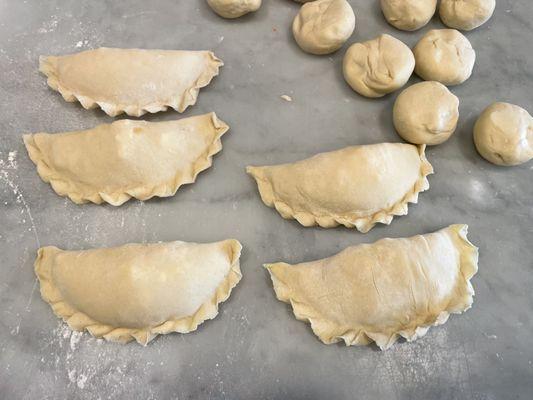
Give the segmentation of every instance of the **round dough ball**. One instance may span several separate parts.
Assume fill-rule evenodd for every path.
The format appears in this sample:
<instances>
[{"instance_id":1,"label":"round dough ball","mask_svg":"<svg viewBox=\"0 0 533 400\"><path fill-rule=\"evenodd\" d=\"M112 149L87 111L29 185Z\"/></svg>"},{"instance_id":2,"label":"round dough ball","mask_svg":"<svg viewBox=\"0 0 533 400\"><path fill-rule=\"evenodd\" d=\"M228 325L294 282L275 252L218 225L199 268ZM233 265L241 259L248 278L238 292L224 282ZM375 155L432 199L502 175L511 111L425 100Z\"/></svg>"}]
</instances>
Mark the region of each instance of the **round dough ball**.
<instances>
[{"instance_id":1,"label":"round dough ball","mask_svg":"<svg viewBox=\"0 0 533 400\"><path fill-rule=\"evenodd\" d=\"M344 57L343 64L343 72L345 80L355 91L364 96L374 98L381 97L404 86L412 74L415 66L415 58L409 47L399 40L387 34L383 34L375 39L360 43L356 43L349 47Z\"/></svg>"},{"instance_id":2,"label":"round dough ball","mask_svg":"<svg viewBox=\"0 0 533 400\"><path fill-rule=\"evenodd\" d=\"M339 49L352 34L355 27L355 16L353 10L350 5L346 0L315 0L317 1L308 2L302 6L292 25L293 34L298 45L306 52L319 55L331 53Z\"/></svg>"},{"instance_id":3,"label":"round dough ball","mask_svg":"<svg viewBox=\"0 0 533 400\"><path fill-rule=\"evenodd\" d=\"M475 145L479 153L487 160L492 163L503 166L511 166L525 163L533 158L533 118L525 109L509 103L495 102L484 110L478 119L474 127L474 139Z\"/></svg>"},{"instance_id":4,"label":"round dough ball","mask_svg":"<svg viewBox=\"0 0 533 400\"><path fill-rule=\"evenodd\" d=\"M423 79L429 81L438 81L445 85L457 85L463 83L471 76L476 57L475 52L467 38L458 31L453 29L442 29L440 30L432 30L426 33L418 43L413 50L416 61L415 73Z\"/></svg>"},{"instance_id":5,"label":"round dough ball","mask_svg":"<svg viewBox=\"0 0 533 400\"><path fill-rule=\"evenodd\" d=\"M208 5L219 15L222 17L231 19L240 17L250 12L253 12L259 9L261 5L261 0L207 0Z\"/></svg>"},{"instance_id":6,"label":"round dough ball","mask_svg":"<svg viewBox=\"0 0 533 400\"><path fill-rule=\"evenodd\" d=\"M444 24L452 28L469 31L482 25L490 19L494 11L496 3L495 0L442 0L439 9L440 18Z\"/></svg>"},{"instance_id":7,"label":"round dough ball","mask_svg":"<svg viewBox=\"0 0 533 400\"><path fill-rule=\"evenodd\" d=\"M449 91L447 87L438 82L430 81L415 84L406 89L397 97L393 110L393 123L399 135L405 140L414 144L436 145L445 142L455 132L459 116L459 99Z\"/></svg>"},{"instance_id":8,"label":"round dough ball","mask_svg":"<svg viewBox=\"0 0 533 400\"><path fill-rule=\"evenodd\" d=\"M435 13L437 5L437 0L381 0L381 9L388 23L400 30L411 31L417 30L426 25L431 19Z\"/></svg>"}]
</instances>

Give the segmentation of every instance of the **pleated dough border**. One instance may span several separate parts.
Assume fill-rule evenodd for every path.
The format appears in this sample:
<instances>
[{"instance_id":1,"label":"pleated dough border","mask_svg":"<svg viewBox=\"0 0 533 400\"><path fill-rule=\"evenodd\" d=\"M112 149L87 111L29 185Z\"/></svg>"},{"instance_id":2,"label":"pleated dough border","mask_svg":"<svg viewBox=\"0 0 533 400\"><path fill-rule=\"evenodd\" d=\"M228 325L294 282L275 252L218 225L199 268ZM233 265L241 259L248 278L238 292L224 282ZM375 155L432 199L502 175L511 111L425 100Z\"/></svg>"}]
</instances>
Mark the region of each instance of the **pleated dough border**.
<instances>
[{"instance_id":1,"label":"pleated dough border","mask_svg":"<svg viewBox=\"0 0 533 400\"><path fill-rule=\"evenodd\" d=\"M52 308L55 314L66 322L70 328L76 331L86 330L94 337L125 344L134 339L140 344L145 345L158 335L175 332L180 333L188 333L196 330L204 321L215 318L218 313L218 305L228 299L232 290L242 278L239 259L243 247L235 240L230 260L231 266L227 276L217 288L213 297L200 306L198 310L191 316L179 319L169 320L157 326L140 329L122 328L99 323L82 312L78 311L64 300L59 289L53 285L51 268L43 261L44 255L43 249L39 249L37 258L34 265L36 274L40 282L41 296Z\"/></svg>"},{"instance_id":2,"label":"pleated dough border","mask_svg":"<svg viewBox=\"0 0 533 400\"><path fill-rule=\"evenodd\" d=\"M319 312L311 306L296 301L290 287L284 282L275 277L269 268L271 264L265 264L264 267L269 271L277 299L291 305L295 318L301 321L309 322L313 331L324 344L332 344L343 340L346 346L357 345L368 345L374 341L381 350L388 349L401 337L411 342L425 335L430 327L444 324L451 314L460 314L471 308L475 293L470 280L478 272L478 249L467 238L468 227L464 225L453 225L449 228L454 232L460 255L460 274L462 281L457 285L464 285L465 293L462 297L451 302L454 306L446 309L427 323L412 329L390 332L384 332L377 330L372 330L368 327L362 326L342 332L338 332L338 328L333 322L322 317Z\"/></svg>"},{"instance_id":3,"label":"pleated dough border","mask_svg":"<svg viewBox=\"0 0 533 400\"><path fill-rule=\"evenodd\" d=\"M398 202L393 205L389 208L361 218L355 218L349 215L341 215L337 214L327 215L317 215L313 213L305 211L301 211L297 212L288 204L276 197L271 182L265 178L261 168L253 167L247 167L247 172L256 179L261 197L264 203L270 207L274 207L281 215L284 219L295 219L301 224L306 227L318 225L324 228L332 228L339 225L343 225L348 228L355 228L361 232L366 233L378 223L389 225L392 221L394 216L406 215L408 212L408 203L418 203L418 194L429 188L429 182L427 176L433 173L433 168L425 156L425 145L417 145L421 163L419 179L415 183L411 190Z\"/></svg>"},{"instance_id":4,"label":"pleated dough border","mask_svg":"<svg viewBox=\"0 0 533 400\"><path fill-rule=\"evenodd\" d=\"M177 174L174 180L154 187L140 186L124 191L110 193L100 192L95 192L94 195L86 196L77 188L77 184L62 178L52 169L47 164L40 150L36 145L31 134L22 136L30 158L36 164L38 173L41 178L44 182L50 183L55 192L61 196L67 196L75 203L80 204L91 202L98 204L105 202L118 207L133 197L139 200L145 201L155 196L160 197L169 197L174 196L179 188L183 185L195 182L197 175L212 166L212 156L222 150L221 136L228 131L229 127L226 123L217 118L216 113L211 113L211 120L216 130L216 134L213 143L209 146L204 154L196 160L191 169L191 173L187 175Z\"/></svg>"},{"instance_id":5,"label":"pleated dough border","mask_svg":"<svg viewBox=\"0 0 533 400\"><path fill-rule=\"evenodd\" d=\"M180 96L144 105L117 104L103 101L98 101L90 97L82 95L74 90L62 85L58 76L55 61L58 57L41 56L39 59L39 71L43 73L47 78L47 84L54 90L58 91L67 102L73 102L77 101L87 110L99 107L109 116L114 117L124 112L128 115L138 117L143 115L148 112L155 113L165 111L170 107L181 113L188 107L196 103L200 89L208 85L214 77L219 74L219 68L225 64L210 51L206 51L210 60L207 67L198 78L194 84L190 87Z\"/></svg>"}]
</instances>

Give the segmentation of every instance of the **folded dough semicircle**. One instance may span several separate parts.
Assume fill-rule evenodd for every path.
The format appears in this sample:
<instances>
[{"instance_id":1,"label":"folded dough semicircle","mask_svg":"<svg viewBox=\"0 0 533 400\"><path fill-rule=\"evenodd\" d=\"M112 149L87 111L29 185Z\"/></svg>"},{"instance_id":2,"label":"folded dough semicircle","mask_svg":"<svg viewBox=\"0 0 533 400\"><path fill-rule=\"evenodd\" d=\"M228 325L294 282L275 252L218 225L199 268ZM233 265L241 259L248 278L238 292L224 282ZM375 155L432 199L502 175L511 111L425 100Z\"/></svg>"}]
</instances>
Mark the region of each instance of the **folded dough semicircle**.
<instances>
[{"instance_id":1,"label":"folded dough semicircle","mask_svg":"<svg viewBox=\"0 0 533 400\"><path fill-rule=\"evenodd\" d=\"M425 335L430 327L444 324L451 313L461 313L469 309L473 302L474 290L469 280L477 273L478 249L467 240L467 225L452 225L437 232L407 238L383 239L373 243L349 247L336 255L325 259L293 265L278 263L264 265L270 273L277 299L290 304L297 319L310 322L312 330L324 343L329 344L343 340L348 345L363 345L375 342L383 351L395 343L400 336L410 342Z\"/></svg>"},{"instance_id":2,"label":"folded dough semicircle","mask_svg":"<svg viewBox=\"0 0 533 400\"><path fill-rule=\"evenodd\" d=\"M370 230L377 223L390 224L394 216L407 214L409 202L416 203L418 199L418 193L430 187L426 176L434 172L425 155L425 145L418 146L400 143L382 143L370 145L353 146L334 151L318 154L312 157L295 163L258 167L247 167L247 172L256 179L262 200L267 206L276 208L283 218L295 219L304 226L320 225L325 228L335 227L341 224L349 228L355 228L364 233Z\"/></svg>"},{"instance_id":3,"label":"folded dough semicircle","mask_svg":"<svg viewBox=\"0 0 533 400\"><path fill-rule=\"evenodd\" d=\"M121 120L108 124L104 124L88 130L52 134L42 133L24 135L24 142L31 160L36 164L39 175L45 182L49 182L59 196L67 196L74 202L80 204L88 202L99 204L105 201L115 206L119 206L133 197L140 200L147 200L154 196L163 197L173 196L182 184L194 183L198 174L212 165L212 156L222 150L221 137L230 127L216 117L215 112L173 121L153 122L130 120Z\"/></svg>"},{"instance_id":4,"label":"folded dough semicircle","mask_svg":"<svg viewBox=\"0 0 533 400\"><path fill-rule=\"evenodd\" d=\"M43 299L50 304L55 314L66 322L73 330L82 331L86 329L94 336L125 343L134 339L144 345L158 335L173 332L187 333L195 330L204 320L213 319L218 313L218 305L226 300L242 277L239 265L241 245L237 240L231 239L219 242L203 244L180 242L145 244L128 244L120 247L75 251L65 251L52 246L40 248L35 264L35 271L39 280Z\"/></svg>"},{"instance_id":5,"label":"folded dough semicircle","mask_svg":"<svg viewBox=\"0 0 533 400\"><path fill-rule=\"evenodd\" d=\"M189 106L195 104L200 88L207 86L224 63L210 51L157 50L137 49L100 48L62 56L40 56L40 71L47 76L47 83L53 89L58 91L67 102L79 101L85 109L91 109L98 106L110 116L115 116L124 112L131 116L141 116L147 112L154 113L167 110L169 106L181 113Z\"/></svg>"}]
</instances>

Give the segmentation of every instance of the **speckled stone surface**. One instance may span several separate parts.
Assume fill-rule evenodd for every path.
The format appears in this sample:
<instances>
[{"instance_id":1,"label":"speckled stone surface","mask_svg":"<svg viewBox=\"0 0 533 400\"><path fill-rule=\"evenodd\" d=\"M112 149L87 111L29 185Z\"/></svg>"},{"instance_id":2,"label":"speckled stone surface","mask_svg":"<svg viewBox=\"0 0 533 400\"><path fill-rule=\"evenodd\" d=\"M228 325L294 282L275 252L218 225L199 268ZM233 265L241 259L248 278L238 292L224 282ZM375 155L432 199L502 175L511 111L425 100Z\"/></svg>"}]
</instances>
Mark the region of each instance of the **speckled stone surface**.
<instances>
[{"instance_id":1,"label":"speckled stone surface","mask_svg":"<svg viewBox=\"0 0 533 400\"><path fill-rule=\"evenodd\" d=\"M533 55L531 51L533 10L530 0L499 0L494 17L484 26L466 34L479 55L471 80L451 90L461 99L459 129L449 141L426 152L437 173L430 177L430 190L422 194L418 205L410 205L408 216L396 218L390 226L378 226L366 235L345 229L304 228L294 221L287 221L261 203L254 181L243 172L246 165L287 162L348 145L401 140L392 129L391 108L397 93L378 100L363 99L343 82L341 67L345 47L331 56L320 57L303 54L292 39L289 27L299 5L290 0L266 0L259 12L231 22L217 17L202 0L44 1L0 0L0 310L0 397L4 399L340 399L531 399L533 388L533 163L508 169L492 166L475 153L471 133L476 116L492 101L508 101L533 111ZM224 150L215 157L213 168L201 174L195 184L182 188L175 197L141 202L131 201L121 207L88 205L78 206L58 196L38 176L23 147L21 134L41 131L54 132L87 128L113 120L98 110L86 111L78 104L64 102L38 72L38 55L68 53L101 46L213 50L226 64L212 84L201 92L197 105L188 109L184 117L215 110L232 128L223 139ZM261 263L276 261L297 262L327 257L350 245L433 231L453 223L469 223L471 240L480 248L479 272L472 281L477 293L473 308L411 344L402 342L383 353L374 346L346 348L342 345L322 345L306 324L295 320L289 307L275 299L271 282ZM243 243L242 280L215 320L206 322L194 334L161 336L145 348L133 343L124 346L95 340L87 334L72 333L41 299L32 267L37 248L45 244L74 249L158 240L213 241L234 236ZM437 18L417 33L400 32L385 23L376 1L352 0L358 23L350 42L368 40L385 31L413 46L427 29L443 26ZM178 118L178 113L170 112L145 117L154 121ZM279 98L289 94L292 103Z\"/></svg>"}]
</instances>

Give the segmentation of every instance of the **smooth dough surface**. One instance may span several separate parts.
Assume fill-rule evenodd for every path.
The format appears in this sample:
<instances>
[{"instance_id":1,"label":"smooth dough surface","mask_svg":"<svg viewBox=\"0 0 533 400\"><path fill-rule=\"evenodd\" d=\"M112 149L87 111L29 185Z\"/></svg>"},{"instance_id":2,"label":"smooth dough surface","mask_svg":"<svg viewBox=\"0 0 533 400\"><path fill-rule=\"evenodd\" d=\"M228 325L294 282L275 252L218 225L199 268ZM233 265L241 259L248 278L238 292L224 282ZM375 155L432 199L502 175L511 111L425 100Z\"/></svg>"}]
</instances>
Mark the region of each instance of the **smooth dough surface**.
<instances>
[{"instance_id":1,"label":"smooth dough surface","mask_svg":"<svg viewBox=\"0 0 533 400\"><path fill-rule=\"evenodd\" d=\"M533 117L524 109L516 105L500 102L496 102L485 109L478 119L474 127L474 140L477 150L486 160L497 165L506 166L512 166L521 164L527 162L533 158Z\"/></svg>"},{"instance_id":2,"label":"smooth dough surface","mask_svg":"<svg viewBox=\"0 0 533 400\"><path fill-rule=\"evenodd\" d=\"M131 120L121 120L108 124L100 125L90 130L50 134L42 133L24 135L24 141L30 157L37 166L38 173L43 180L50 183L59 196L67 196L77 204L91 202L98 204L105 202L118 206L133 197L144 201L154 196L163 197L173 196L181 185L194 182L198 174L212 165L212 156L222 150L221 137L229 127L213 113L203 115L164 122L151 122Z\"/></svg>"},{"instance_id":3,"label":"smooth dough surface","mask_svg":"<svg viewBox=\"0 0 533 400\"><path fill-rule=\"evenodd\" d=\"M400 336L410 342L424 336L430 327L444 324L451 313L461 313L472 307L474 291L469 280L477 273L478 249L467 240L467 225L453 225L434 233L399 239L383 239L371 244L352 246L334 256L321 260L294 265L279 263L264 265L270 272L277 298L292 305L293 311L297 319L310 322L313 331L323 343L330 344L343 340L348 345L364 345L374 342L384 351L395 343Z\"/></svg>"},{"instance_id":4,"label":"smooth dough surface","mask_svg":"<svg viewBox=\"0 0 533 400\"><path fill-rule=\"evenodd\" d=\"M459 99L439 82L430 81L415 84L404 90L396 99L393 110L393 122L396 130L403 139L414 144L436 145L444 142L453 134L456 128L459 116Z\"/></svg>"},{"instance_id":5,"label":"smooth dough surface","mask_svg":"<svg viewBox=\"0 0 533 400\"><path fill-rule=\"evenodd\" d=\"M423 79L429 81L437 81L447 86L461 84L471 76L476 57L475 52L467 38L458 31L453 29L442 29L440 30L431 30L425 34L415 47L413 51L415 56L416 62L415 72Z\"/></svg>"},{"instance_id":6,"label":"smooth dough surface","mask_svg":"<svg viewBox=\"0 0 533 400\"><path fill-rule=\"evenodd\" d=\"M417 203L418 193L430 188L426 176L434 171L426 159L424 152L425 147L399 143L384 143L372 145L354 146L316 155L312 157L295 163L258 167L247 167L247 172L255 178L262 200L267 206L276 208L283 218L296 220L304 226L320 225L325 228L335 227L341 224L349 228L355 227L362 232L367 232L377 223L390 224L394 216L407 214L409 202Z\"/></svg>"},{"instance_id":7,"label":"smooth dough surface","mask_svg":"<svg viewBox=\"0 0 533 400\"><path fill-rule=\"evenodd\" d=\"M120 247L73 251L64 251L52 246L39 249L35 268L41 287L41 294L44 300L50 304L55 314L66 322L73 330L82 331L86 329L94 336L125 343L134 339L144 345L158 335L173 332L187 333L195 330L204 321L215 317L218 313L218 304L226 300L241 278L239 263L241 244L234 239L206 244L179 242L144 244L128 244Z\"/></svg>"},{"instance_id":8,"label":"smooth dough surface","mask_svg":"<svg viewBox=\"0 0 533 400\"><path fill-rule=\"evenodd\" d=\"M364 96L374 98L383 96L404 86L412 74L415 67L415 59L411 49L398 39L386 34L383 34L376 38L365 42L352 44L346 52L343 62L343 72L345 80L355 91Z\"/></svg>"},{"instance_id":9,"label":"smooth dough surface","mask_svg":"<svg viewBox=\"0 0 533 400\"><path fill-rule=\"evenodd\" d=\"M431 19L435 13L437 4L437 0L381 0L381 9L388 23L400 30L411 31L417 30L426 25Z\"/></svg>"},{"instance_id":10,"label":"smooth dough surface","mask_svg":"<svg viewBox=\"0 0 533 400\"><path fill-rule=\"evenodd\" d=\"M261 0L207 0L208 5L220 16L226 18L237 18L251 12L257 11L261 5Z\"/></svg>"},{"instance_id":11,"label":"smooth dough surface","mask_svg":"<svg viewBox=\"0 0 533 400\"><path fill-rule=\"evenodd\" d=\"M316 0L303 5L293 22L292 28L294 37L301 49L309 53L319 55L332 53L340 48L352 34L355 28L355 16L352 8L346 0Z\"/></svg>"},{"instance_id":12,"label":"smooth dough surface","mask_svg":"<svg viewBox=\"0 0 533 400\"><path fill-rule=\"evenodd\" d=\"M131 116L141 116L147 112L154 113L172 108L182 113L187 107L196 103L199 89L208 85L223 64L211 51L185 51L100 48L63 56L49 56L40 58L40 71L48 77L48 85L55 90L59 91L65 100L69 102L79 101L84 108L89 109L99 107L110 116L115 116L124 112Z\"/></svg>"},{"instance_id":13,"label":"smooth dough surface","mask_svg":"<svg viewBox=\"0 0 533 400\"><path fill-rule=\"evenodd\" d=\"M451 28L468 31L476 28L482 25L490 19L495 9L496 4L496 0L441 0L439 10L440 18L444 24Z\"/></svg>"}]
</instances>

